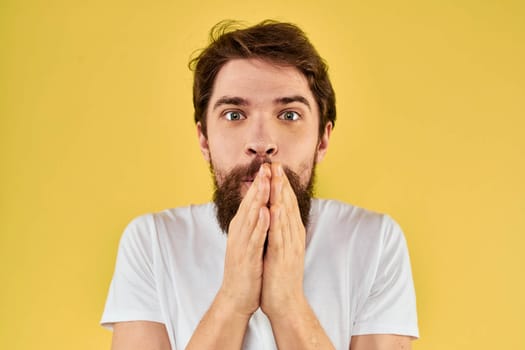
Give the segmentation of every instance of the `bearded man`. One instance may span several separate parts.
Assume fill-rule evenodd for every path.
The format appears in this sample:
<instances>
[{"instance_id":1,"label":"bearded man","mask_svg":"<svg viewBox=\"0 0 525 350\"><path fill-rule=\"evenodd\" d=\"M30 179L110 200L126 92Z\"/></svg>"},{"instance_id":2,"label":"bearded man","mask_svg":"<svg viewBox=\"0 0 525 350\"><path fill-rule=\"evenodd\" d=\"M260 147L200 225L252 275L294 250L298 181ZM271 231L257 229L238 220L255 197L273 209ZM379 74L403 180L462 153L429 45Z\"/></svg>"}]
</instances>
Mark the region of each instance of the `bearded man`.
<instances>
[{"instance_id":1,"label":"bearded man","mask_svg":"<svg viewBox=\"0 0 525 350\"><path fill-rule=\"evenodd\" d=\"M193 101L200 148L212 171L216 187L213 203L178 208L139 217L129 224L121 240L115 270L101 324L113 329L113 349L408 349L411 339L418 337L415 297L409 258L403 233L390 217L333 200L311 199L315 166L325 156L336 118L335 97L324 62L301 30L292 24L266 21L252 27L233 30L230 24L221 23L212 29L212 42L193 60L194 78Z\"/></svg>"}]
</instances>

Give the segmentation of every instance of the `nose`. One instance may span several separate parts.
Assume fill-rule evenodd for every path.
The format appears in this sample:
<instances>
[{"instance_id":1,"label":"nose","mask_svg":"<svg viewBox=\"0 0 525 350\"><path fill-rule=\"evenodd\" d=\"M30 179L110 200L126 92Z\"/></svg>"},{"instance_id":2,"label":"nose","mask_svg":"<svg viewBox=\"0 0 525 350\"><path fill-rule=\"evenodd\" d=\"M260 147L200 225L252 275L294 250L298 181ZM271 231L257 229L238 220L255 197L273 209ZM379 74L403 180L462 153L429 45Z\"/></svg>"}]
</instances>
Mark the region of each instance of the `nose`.
<instances>
[{"instance_id":1,"label":"nose","mask_svg":"<svg viewBox=\"0 0 525 350\"><path fill-rule=\"evenodd\" d=\"M259 139L259 140L248 142L245 149L245 153L251 157L260 157L262 158L271 157L277 154L278 150L276 143L269 140Z\"/></svg>"},{"instance_id":2,"label":"nose","mask_svg":"<svg viewBox=\"0 0 525 350\"><path fill-rule=\"evenodd\" d=\"M261 120L256 123L254 117L251 127L246 130L246 137L245 152L248 156L265 158L275 156L278 151L278 147L275 141L275 130L272 131L270 125Z\"/></svg>"}]
</instances>

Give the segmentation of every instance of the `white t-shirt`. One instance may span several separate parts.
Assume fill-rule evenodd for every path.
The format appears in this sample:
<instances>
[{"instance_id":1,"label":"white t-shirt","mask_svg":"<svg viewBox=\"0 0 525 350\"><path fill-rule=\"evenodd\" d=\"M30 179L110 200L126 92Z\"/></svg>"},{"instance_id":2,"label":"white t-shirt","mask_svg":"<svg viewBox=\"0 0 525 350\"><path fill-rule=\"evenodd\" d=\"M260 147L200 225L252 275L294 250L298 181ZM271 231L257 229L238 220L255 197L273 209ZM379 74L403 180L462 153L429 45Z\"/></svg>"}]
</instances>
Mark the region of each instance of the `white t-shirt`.
<instances>
[{"instance_id":1,"label":"white t-shirt","mask_svg":"<svg viewBox=\"0 0 525 350\"><path fill-rule=\"evenodd\" d=\"M304 293L320 323L336 349L348 349L352 335L375 334L397 334L418 337L416 305L410 262L405 239L399 226L387 215L379 214L333 200L313 199L312 203L310 225L306 238L304 278ZM128 225L121 239L114 273L101 323L109 329L114 322L138 320L153 321L165 324L173 350L185 348L199 322L210 306L222 282L227 235L220 230L215 215L215 205L210 203L173 209L138 217ZM251 318L245 335L243 349L277 349L268 318L259 308Z\"/></svg>"}]
</instances>

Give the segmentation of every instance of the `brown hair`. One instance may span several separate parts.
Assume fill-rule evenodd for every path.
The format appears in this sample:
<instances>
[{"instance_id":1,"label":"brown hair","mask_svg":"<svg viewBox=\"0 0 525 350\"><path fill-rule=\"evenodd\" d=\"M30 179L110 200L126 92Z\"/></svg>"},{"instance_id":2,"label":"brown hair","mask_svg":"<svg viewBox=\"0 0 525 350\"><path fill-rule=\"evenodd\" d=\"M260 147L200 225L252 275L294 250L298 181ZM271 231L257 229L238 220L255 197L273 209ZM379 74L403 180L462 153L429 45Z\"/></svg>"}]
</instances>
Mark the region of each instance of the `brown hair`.
<instances>
[{"instance_id":1,"label":"brown hair","mask_svg":"<svg viewBox=\"0 0 525 350\"><path fill-rule=\"evenodd\" d=\"M335 123L336 116L335 99L335 94L327 73L327 66L301 29L292 24L266 20L256 25L241 29L238 22L232 21L221 21L210 30L210 44L189 62L190 69L194 71L193 98L195 123L201 122L203 132L206 136L206 112L216 76L224 64L233 59L240 58L256 58L287 66L293 66L305 75L306 79L319 107L320 113L319 135L323 135L325 126L329 122Z\"/></svg>"}]
</instances>

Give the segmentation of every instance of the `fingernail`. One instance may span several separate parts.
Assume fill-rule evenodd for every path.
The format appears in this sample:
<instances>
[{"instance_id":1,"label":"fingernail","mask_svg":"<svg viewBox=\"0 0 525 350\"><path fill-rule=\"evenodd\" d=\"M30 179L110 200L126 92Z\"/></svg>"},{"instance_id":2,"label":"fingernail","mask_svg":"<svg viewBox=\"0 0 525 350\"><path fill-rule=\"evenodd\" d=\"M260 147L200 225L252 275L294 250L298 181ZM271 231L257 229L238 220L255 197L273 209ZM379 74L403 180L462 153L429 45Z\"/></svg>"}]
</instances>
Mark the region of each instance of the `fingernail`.
<instances>
[{"instance_id":1,"label":"fingernail","mask_svg":"<svg viewBox=\"0 0 525 350\"><path fill-rule=\"evenodd\" d=\"M278 172L279 176L283 176L283 168L281 164L279 164L278 167Z\"/></svg>"}]
</instances>

